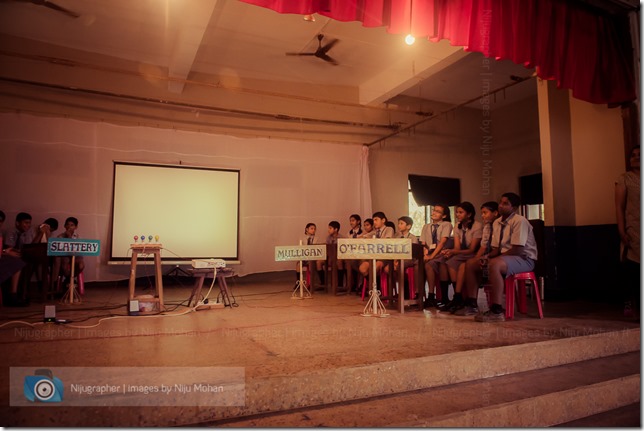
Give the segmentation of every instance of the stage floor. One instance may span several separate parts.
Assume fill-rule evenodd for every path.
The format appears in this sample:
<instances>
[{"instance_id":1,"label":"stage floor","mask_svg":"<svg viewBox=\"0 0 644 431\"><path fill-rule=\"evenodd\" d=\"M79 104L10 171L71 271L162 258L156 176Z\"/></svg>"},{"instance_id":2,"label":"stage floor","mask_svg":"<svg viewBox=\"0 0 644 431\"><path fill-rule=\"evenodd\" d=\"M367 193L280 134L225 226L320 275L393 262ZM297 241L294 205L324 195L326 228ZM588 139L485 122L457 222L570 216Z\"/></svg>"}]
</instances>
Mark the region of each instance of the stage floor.
<instances>
[{"instance_id":1,"label":"stage floor","mask_svg":"<svg viewBox=\"0 0 644 431\"><path fill-rule=\"evenodd\" d=\"M167 311L165 315L127 316L127 282L96 286L88 283L82 304L63 305L56 301L46 303L56 305L57 318L68 320L65 324L41 324L45 303L33 303L27 308L1 308L0 343L4 352L2 356L2 417L12 419L3 425L29 424L29 408L8 408L8 367L219 367L243 367L247 379L423 357L492 347L505 346L639 328L640 320L624 318L618 306L584 302L544 303L544 319L539 319L534 301L530 304L528 316L517 314L513 321L485 324L475 322L472 317L459 317L440 312L409 309L404 313L391 309L387 317L365 317L361 315L367 302L354 294L334 296L317 290L311 299L293 299L291 295L294 275L290 272L263 274L228 279L234 306L193 312L186 305L192 289L193 280L185 277L174 284L165 283L164 292ZM210 295L211 300L216 299L219 290L216 285ZM136 287L139 294L154 292ZM207 292L211 282L207 279L203 292Z\"/></svg>"}]
</instances>

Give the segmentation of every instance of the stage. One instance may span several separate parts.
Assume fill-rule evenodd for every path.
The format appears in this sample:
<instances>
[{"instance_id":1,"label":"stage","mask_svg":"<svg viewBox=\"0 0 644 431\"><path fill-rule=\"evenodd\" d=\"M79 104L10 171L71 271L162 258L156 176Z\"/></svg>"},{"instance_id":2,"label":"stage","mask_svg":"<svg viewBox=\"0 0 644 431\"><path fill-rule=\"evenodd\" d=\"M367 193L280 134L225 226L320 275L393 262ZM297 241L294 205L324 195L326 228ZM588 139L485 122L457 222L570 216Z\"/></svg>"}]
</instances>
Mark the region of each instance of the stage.
<instances>
[{"instance_id":1,"label":"stage","mask_svg":"<svg viewBox=\"0 0 644 431\"><path fill-rule=\"evenodd\" d=\"M618 306L580 302L543 303L545 319L539 319L534 302L530 303L528 316L518 313L513 321L486 324L444 313L390 309L387 317L362 317L366 302L354 294L337 295L315 290L311 299L292 299L293 271L228 278L233 306L193 312L186 306L195 280L184 277L164 281L166 315L127 316L128 282L87 284L82 304L64 305L52 300L46 303L56 305L57 317L69 323L28 325L13 322L0 328L0 342L3 346L2 409L3 426L159 426L188 425L261 427L504 426L547 426L567 424L586 426L582 420L604 412L610 426L620 426L620 411L630 426L640 426L639 407L640 320L623 318ZM36 403L26 406L9 406L9 367L51 368L66 367L194 367L197 373L203 367L242 367L245 378L244 405L215 407L194 406L128 407L110 405L82 407ZM42 322L45 303L32 303L28 308L1 308L2 321ZM576 392L586 401L582 411L564 405ZM549 413L527 417L523 409L532 410L541 405ZM215 300L219 291L216 285L208 298ZM23 382L12 382L17 391ZM202 293L211 285L207 279Z\"/></svg>"}]
</instances>

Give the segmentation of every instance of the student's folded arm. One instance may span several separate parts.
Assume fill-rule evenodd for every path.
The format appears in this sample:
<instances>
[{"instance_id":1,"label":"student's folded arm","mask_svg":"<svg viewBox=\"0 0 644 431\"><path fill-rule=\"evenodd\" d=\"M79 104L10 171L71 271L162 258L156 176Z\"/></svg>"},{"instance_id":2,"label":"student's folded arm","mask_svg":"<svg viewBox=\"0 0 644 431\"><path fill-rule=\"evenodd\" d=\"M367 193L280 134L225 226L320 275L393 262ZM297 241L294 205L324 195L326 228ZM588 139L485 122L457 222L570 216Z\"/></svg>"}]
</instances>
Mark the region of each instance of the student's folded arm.
<instances>
[{"instance_id":1,"label":"student's folded arm","mask_svg":"<svg viewBox=\"0 0 644 431\"><path fill-rule=\"evenodd\" d=\"M492 249L488 256L490 258L496 257L500 255L500 249L496 247L492 247Z\"/></svg>"},{"instance_id":2,"label":"student's folded arm","mask_svg":"<svg viewBox=\"0 0 644 431\"><path fill-rule=\"evenodd\" d=\"M504 255L515 256L523 256L524 254L524 246L516 245L511 245L510 249L503 253Z\"/></svg>"}]
</instances>

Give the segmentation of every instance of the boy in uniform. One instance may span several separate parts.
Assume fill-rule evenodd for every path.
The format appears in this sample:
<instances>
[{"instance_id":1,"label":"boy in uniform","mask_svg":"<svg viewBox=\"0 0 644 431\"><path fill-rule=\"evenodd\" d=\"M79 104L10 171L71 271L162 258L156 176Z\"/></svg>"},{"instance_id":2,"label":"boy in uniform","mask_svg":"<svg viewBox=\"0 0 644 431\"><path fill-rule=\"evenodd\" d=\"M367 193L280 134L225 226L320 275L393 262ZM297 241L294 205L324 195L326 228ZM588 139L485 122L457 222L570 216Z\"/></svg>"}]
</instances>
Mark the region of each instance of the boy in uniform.
<instances>
[{"instance_id":1,"label":"boy in uniform","mask_svg":"<svg viewBox=\"0 0 644 431\"><path fill-rule=\"evenodd\" d=\"M505 284L504 280L505 276L534 270L537 257L537 248L532 226L526 218L516 213L520 203L520 197L514 193L509 192L503 194L498 207L500 217L494 221L491 245L492 249L489 255L489 282L491 289L491 303L490 310L483 314L476 315L475 320L481 322L492 322L505 321L505 311L501 305Z\"/></svg>"}]
</instances>

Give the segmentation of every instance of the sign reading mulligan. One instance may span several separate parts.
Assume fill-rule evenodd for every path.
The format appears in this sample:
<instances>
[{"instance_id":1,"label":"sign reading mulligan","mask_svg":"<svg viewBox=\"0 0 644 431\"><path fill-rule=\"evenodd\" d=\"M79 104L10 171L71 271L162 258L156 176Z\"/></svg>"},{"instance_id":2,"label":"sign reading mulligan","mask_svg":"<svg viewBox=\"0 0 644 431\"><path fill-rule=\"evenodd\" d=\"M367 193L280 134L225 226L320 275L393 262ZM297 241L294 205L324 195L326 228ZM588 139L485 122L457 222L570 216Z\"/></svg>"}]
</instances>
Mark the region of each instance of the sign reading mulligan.
<instances>
[{"instance_id":1,"label":"sign reading mulligan","mask_svg":"<svg viewBox=\"0 0 644 431\"><path fill-rule=\"evenodd\" d=\"M275 246L275 261L289 261L312 260L326 260L326 244L320 245L310 245L288 246Z\"/></svg>"}]
</instances>

